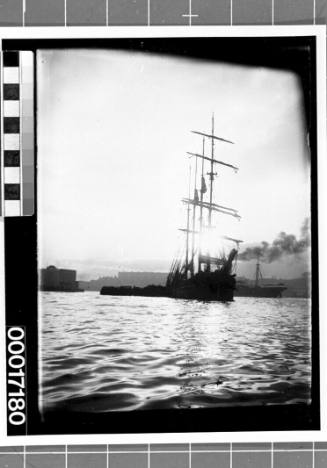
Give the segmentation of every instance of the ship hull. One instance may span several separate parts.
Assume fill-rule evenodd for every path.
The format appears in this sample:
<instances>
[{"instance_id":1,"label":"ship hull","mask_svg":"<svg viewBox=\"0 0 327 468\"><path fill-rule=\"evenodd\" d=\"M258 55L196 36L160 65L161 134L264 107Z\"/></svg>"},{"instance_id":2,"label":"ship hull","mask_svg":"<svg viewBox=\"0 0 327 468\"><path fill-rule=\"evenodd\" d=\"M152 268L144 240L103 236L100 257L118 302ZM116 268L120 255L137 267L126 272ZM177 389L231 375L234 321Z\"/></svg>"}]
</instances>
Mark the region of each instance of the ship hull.
<instances>
[{"instance_id":1,"label":"ship hull","mask_svg":"<svg viewBox=\"0 0 327 468\"><path fill-rule=\"evenodd\" d=\"M100 291L101 296L102 295L125 296L131 296L154 297L168 297L167 288L163 286L155 285L152 285L144 287L136 287L128 286L119 287L103 286Z\"/></svg>"},{"instance_id":2,"label":"ship hull","mask_svg":"<svg viewBox=\"0 0 327 468\"><path fill-rule=\"evenodd\" d=\"M173 289L171 293L171 297L175 298L196 300L215 301L226 302L230 302L234 300L234 289L219 289L219 288L215 291L213 291L208 288L201 288L189 286L181 286Z\"/></svg>"},{"instance_id":3,"label":"ship hull","mask_svg":"<svg viewBox=\"0 0 327 468\"><path fill-rule=\"evenodd\" d=\"M287 289L286 287L263 287L265 286L252 287L248 286L250 287L237 287L235 291L235 296L246 297L257 297L274 298L278 298L282 297L282 295L283 291Z\"/></svg>"},{"instance_id":4,"label":"ship hull","mask_svg":"<svg viewBox=\"0 0 327 468\"><path fill-rule=\"evenodd\" d=\"M170 286L170 296L176 298L200 300L228 302L233 301L234 297L235 283L235 279L234 275L221 275L216 273L200 273L189 279L181 279Z\"/></svg>"},{"instance_id":5,"label":"ship hull","mask_svg":"<svg viewBox=\"0 0 327 468\"><path fill-rule=\"evenodd\" d=\"M101 295L133 296L156 297L168 297L180 299L200 300L211 301L217 301L226 302L233 301L235 286L235 277L231 275L220 274L216 272L210 273L204 273L202 272L189 279L181 278L175 280L174 283L166 287L153 285L142 288L134 287L103 287L100 292Z\"/></svg>"}]
</instances>

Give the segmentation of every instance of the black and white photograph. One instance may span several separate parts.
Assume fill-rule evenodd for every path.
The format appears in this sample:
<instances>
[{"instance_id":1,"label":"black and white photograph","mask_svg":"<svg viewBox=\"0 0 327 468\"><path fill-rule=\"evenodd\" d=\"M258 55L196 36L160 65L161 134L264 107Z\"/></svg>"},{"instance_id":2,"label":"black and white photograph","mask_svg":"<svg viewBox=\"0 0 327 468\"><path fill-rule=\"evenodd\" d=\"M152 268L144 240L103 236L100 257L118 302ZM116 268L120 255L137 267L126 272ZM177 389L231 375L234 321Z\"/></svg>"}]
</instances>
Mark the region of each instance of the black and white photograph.
<instances>
[{"instance_id":1,"label":"black and white photograph","mask_svg":"<svg viewBox=\"0 0 327 468\"><path fill-rule=\"evenodd\" d=\"M317 429L319 425L318 285L317 218L317 115L314 37L303 37L175 38L115 40L91 42L42 43L35 49L37 162L37 327L38 409L41 420L58 431L60 419L71 432L135 432Z\"/></svg>"}]
</instances>

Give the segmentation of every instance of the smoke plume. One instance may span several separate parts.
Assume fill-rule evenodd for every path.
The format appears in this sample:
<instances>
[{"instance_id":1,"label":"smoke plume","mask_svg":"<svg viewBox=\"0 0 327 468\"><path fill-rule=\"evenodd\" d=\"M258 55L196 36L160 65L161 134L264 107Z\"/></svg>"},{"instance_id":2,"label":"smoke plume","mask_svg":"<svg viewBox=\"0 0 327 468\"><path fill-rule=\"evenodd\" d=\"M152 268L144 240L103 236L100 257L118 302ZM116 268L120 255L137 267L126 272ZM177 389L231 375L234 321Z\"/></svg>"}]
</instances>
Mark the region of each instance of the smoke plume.
<instances>
[{"instance_id":1,"label":"smoke plume","mask_svg":"<svg viewBox=\"0 0 327 468\"><path fill-rule=\"evenodd\" d=\"M284 232L280 232L276 239L270 244L267 242L263 241L257 246L249 247L238 255L239 260L248 261L259 258L263 262L270 263L275 261L284 256L294 255L298 255L304 252L310 245L310 226L309 219L306 218L301 228L300 238L298 240L294 234L288 234Z\"/></svg>"}]
</instances>

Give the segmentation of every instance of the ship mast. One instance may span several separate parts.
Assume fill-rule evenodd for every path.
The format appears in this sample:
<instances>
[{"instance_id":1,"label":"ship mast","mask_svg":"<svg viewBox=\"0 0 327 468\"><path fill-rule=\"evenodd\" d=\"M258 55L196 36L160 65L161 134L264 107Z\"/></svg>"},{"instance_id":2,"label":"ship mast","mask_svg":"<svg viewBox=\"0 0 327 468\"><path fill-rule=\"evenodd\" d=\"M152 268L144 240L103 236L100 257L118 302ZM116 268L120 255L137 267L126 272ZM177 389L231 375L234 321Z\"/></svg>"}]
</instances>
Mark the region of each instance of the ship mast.
<instances>
[{"instance_id":1,"label":"ship mast","mask_svg":"<svg viewBox=\"0 0 327 468\"><path fill-rule=\"evenodd\" d=\"M210 167L210 171L208 174L210 178L210 197L209 202L208 223L208 229L212 229L212 202L213 188L214 178L216 174L213 170L214 160L214 138L211 138L211 156ZM207 256L208 260L206 266L206 270L210 272L211 265L210 262L210 252L208 252ZM214 114L212 114L212 135L214 135Z\"/></svg>"},{"instance_id":2,"label":"ship mast","mask_svg":"<svg viewBox=\"0 0 327 468\"><path fill-rule=\"evenodd\" d=\"M214 176L217 174L213 172L214 156L214 138L211 138L211 154L210 171L208 174L210 177L210 199L209 203L210 205L208 217L208 225L210 229L212 226L212 202L213 188ZM214 113L212 116L212 135L214 135Z\"/></svg>"},{"instance_id":3,"label":"ship mast","mask_svg":"<svg viewBox=\"0 0 327 468\"><path fill-rule=\"evenodd\" d=\"M203 227L203 200L204 194L206 190L204 175L204 164L205 158L204 160L205 152L205 138L203 137L202 153L203 159L202 157L201 172L201 181L200 200L201 204L200 206L200 210L199 231L199 244L198 265L198 271L202 270L201 269L201 239Z\"/></svg>"},{"instance_id":4,"label":"ship mast","mask_svg":"<svg viewBox=\"0 0 327 468\"><path fill-rule=\"evenodd\" d=\"M186 255L185 272L185 276L187 279L189 260L188 261L189 256L189 242L190 222L190 212L191 208L190 205L188 205L187 210L187 221L186 240ZM190 199L191 181L191 166L190 164L189 171L189 188L188 193Z\"/></svg>"},{"instance_id":5,"label":"ship mast","mask_svg":"<svg viewBox=\"0 0 327 468\"><path fill-rule=\"evenodd\" d=\"M255 286L256 288L259 287L259 282L261 278L262 280L262 274L260 268L260 264L259 260L260 258L258 255L257 259L256 268L255 282Z\"/></svg>"},{"instance_id":6,"label":"ship mast","mask_svg":"<svg viewBox=\"0 0 327 468\"><path fill-rule=\"evenodd\" d=\"M195 228L196 208L196 202L198 202L198 195L196 186L197 178L197 157L195 162L194 183L194 199L193 197L194 202L193 206L192 223L192 247L191 268L191 276L195 275L194 274L194 266L195 246Z\"/></svg>"},{"instance_id":7,"label":"ship mast","mask_svg":"<svg viewBox=\"0 0 327 468\"><path fill-rule=\"evenodd\" d=\"M201 174L201 189L200 193L201 193L200 197L200 201L202 205L205 187L204 174L204 168L205 144L205 139L203 136L203 142L202 153L203 159L202 157ZM201 206L200 209L200 234L201 234L203 226L203 206Z\"/></svg>"},{"instance_id":8,"label":"ship mast","mask_svg":"<svg viewBox=\"0 0 327 468\"><path fill-rule=\"evenodd\" d=\"M238 171L238 167L215 158L215 140L226 143L234 144L233 142L217 136L214 133L214 113L212 116L212 123L211 134L193 130L192 133L202 136L203 142L202 154L186 152L191 156L196 158L195 166L194 187L194 195L192 200L190 196L190 186L188 197L181 200L188 205L187 229L180 229L186 233L186 242L187 246L186 251L185 274L186 278L189 269L193 277L194 273L195 239L195 234L200 234L203 230L203 208L208 209L208 229L212 228L212 211L240 218L239 214L235 209L213 203L213 187L214 179L217 174L214 170L214 165L217 164L233 169L234 171ZM201 236L199 236L198 257L198 271L200 271L202 263L207 265L207 271L210 271L211 263L213 262L218 265L220 260L207 255L203 255L200 248ZM208 172L210 182L209 195L209 202L204 201L204 194L206 191L204 176L204 164L206 160L210 163L210 172ZM200 200L196 186L197 180L197 160L199 157L202 161L201 174L201 181ZM211 157L205 156L205 138L211 138ZM196 231L196 207L200 206L199 231ZM189 263L189 233L192 233L191 254L192 256ZM192 229L190 229L190 205L193 205L192 222Z\"/></svg>"}]
</instances>

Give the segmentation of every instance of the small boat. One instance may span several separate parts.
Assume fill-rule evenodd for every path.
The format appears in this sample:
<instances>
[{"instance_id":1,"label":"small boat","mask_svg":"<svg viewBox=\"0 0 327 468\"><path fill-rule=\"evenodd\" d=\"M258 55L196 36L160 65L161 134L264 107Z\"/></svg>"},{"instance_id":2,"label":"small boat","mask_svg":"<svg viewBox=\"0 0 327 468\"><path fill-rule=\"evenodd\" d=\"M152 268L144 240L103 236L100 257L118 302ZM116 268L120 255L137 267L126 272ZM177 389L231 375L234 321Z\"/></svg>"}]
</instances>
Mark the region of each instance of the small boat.
<instances>
[{"instance_id":1,"label":"small boat","mask_svg":"<svg viewBox=\"0 0 327 468\"><path fill-rule=\"evenodd\" d=\"M263 277L260 266L259 259L256 264L255 282L253 286L247 283L243 282L237 283L235 292L235 296L254 297L277 298L282 297L282 293L288 288L282 283L276 284L262 284Z\"/></svg>"}]
</instances>

